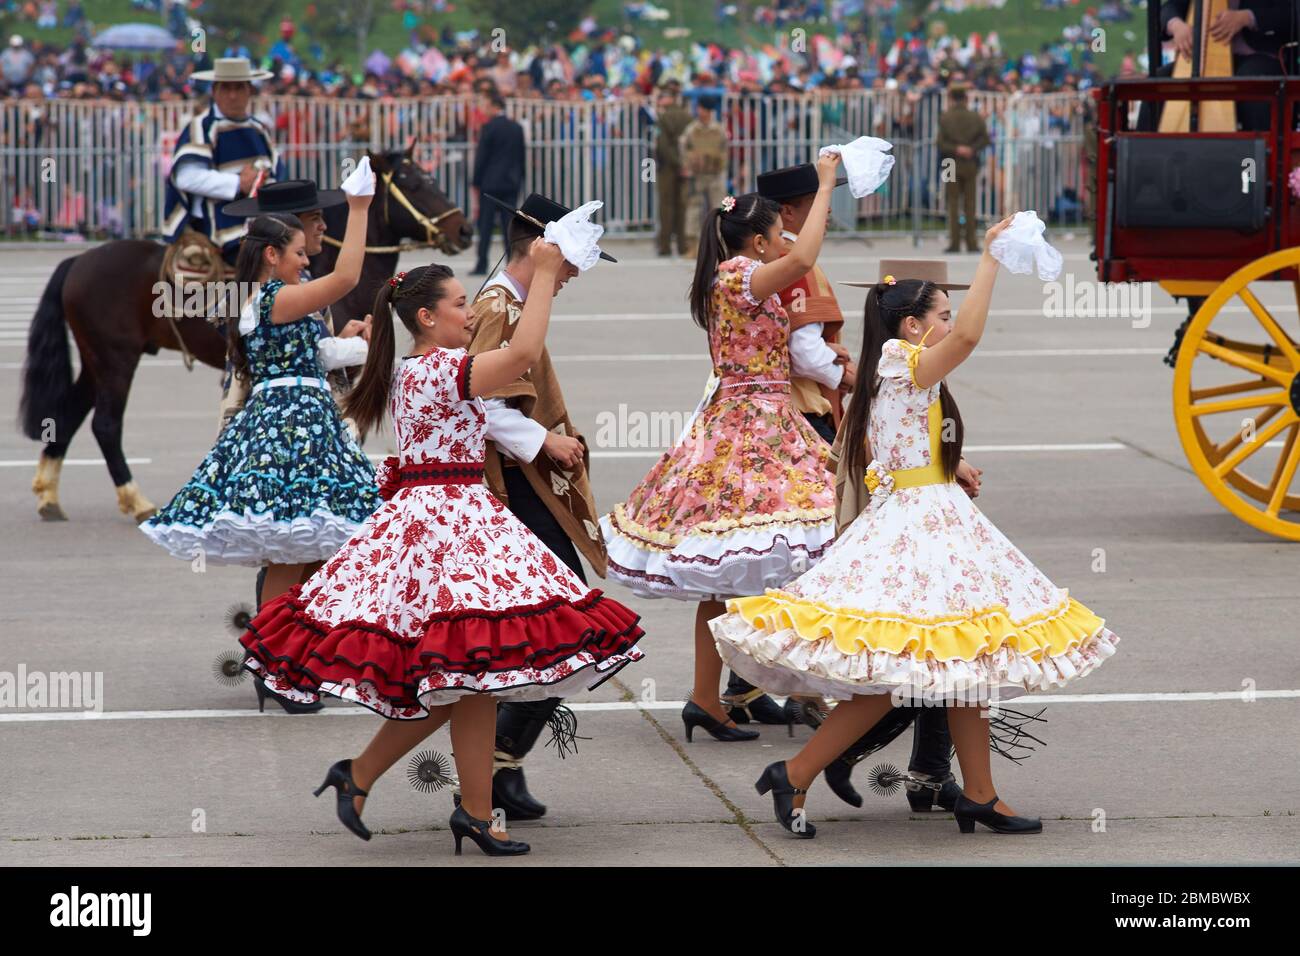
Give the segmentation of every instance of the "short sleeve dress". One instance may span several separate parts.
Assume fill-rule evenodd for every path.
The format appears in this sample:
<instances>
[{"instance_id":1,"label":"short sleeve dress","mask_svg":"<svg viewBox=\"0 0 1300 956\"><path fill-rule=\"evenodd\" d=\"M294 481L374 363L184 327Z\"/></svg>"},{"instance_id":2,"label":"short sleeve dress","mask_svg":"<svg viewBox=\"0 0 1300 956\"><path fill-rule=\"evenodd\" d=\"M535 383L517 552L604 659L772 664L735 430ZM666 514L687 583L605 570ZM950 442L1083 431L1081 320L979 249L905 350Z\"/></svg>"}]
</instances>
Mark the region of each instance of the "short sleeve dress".
<instances>
[{"instance_id":1,"label":"short sleeve dress","mask_svg":"<svg viewBox=\"0 0 1300 956\"><path fill-rule=\"evenodd\" d=\"M141 526L142 531L176 558L189 561L201 553L209 563L246 565L311 563L327 559L355 534L379 502L374 469L340 417L318 356L319 325L314 315L279 324L271 323L271 309L283 282L274 279L263 284L251 306L256 322L243 336L251 380L251 395L193 474L168 505Z\"/></svg>"},{"instance_id":2,"label":"short sleeve dress","mask_svg":"<svg viewBox=\"0 0 1300 956\"><path fill-rule=\"evenodd\" d=\"M973 701L1056 688L1088 673L1114 653L1118 638L1097 615L1047 579L980 511L958 484L943 477L940 459L942 432L939 385L919 388L913 375L922 349L898 338L884 344L878 371L881 385L870 409L868 432L875 457L864 476L873 500L812 569L782 588L728 602L728 613L710 622L721 655L735 672L775 694L815 694L837 699L873 692L896 692L924 701Z\"/></svg>"},{"instance_id":3,"label":"short sleeve dress","mask_svg":"<svg viewBox=\"0 0 1300 956\"><path fill-rule=\"evenodd\" d=\"M379 471L383 501L358 534L309 580L266 604L240 640L251 656L246 666L266 678L268 688L290 699L309 703L325 693L358 703L392 719L422 718L428 709L469 694L488 693L516 701L561 697L589 689L640 657L638 615L585 585L490 492L483 480L487 412L481 399L469 398L472 359L464 349L432 351L403 359L394 377L390 405L399 455L386 460Z\"/></svg>"},{"instance_id":4,"label":"short sleeve dress","mask_svg":"<svg viewBox=\"0 0 1300 956\"><path fill-rule=\"evenodd\" d=\"M601 519L609 560L609 576L643 596L695 600L760 593L767 587L782 585L820 558L834 535L834 475L829 462L829 448L797 410L790 395L789 318L775 293L762 301L751 294L750 279L761 262L738 256L721 264L712 291L709 345L719 388L682 440L663 456L628 498Z\"/></svg>"}]
</instances>

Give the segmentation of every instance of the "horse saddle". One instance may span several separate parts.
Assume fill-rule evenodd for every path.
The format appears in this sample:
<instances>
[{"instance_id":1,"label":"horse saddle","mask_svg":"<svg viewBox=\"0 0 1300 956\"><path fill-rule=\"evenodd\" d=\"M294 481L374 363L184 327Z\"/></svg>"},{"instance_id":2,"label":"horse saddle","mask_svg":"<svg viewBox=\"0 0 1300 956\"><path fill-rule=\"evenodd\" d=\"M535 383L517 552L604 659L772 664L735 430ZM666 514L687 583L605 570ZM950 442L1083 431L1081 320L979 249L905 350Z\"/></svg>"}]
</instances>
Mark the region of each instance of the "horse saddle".
<instances>
[{"instance_id":1,"label":"horse saddle","mask_svg":"<svg viewBox=\"0 0 1300 956\"><path fill-rule=\"evenodd\" d=\"M227 302L228 294L224 284L233 278L233 271L223 261L220 248L206 236L188 228L166 249L158 280L169 287L162 306L164 316L174 319L188 316L201 315L215 325L230 317L230 309L235 305Z\"/></svg>"}]
</instances>

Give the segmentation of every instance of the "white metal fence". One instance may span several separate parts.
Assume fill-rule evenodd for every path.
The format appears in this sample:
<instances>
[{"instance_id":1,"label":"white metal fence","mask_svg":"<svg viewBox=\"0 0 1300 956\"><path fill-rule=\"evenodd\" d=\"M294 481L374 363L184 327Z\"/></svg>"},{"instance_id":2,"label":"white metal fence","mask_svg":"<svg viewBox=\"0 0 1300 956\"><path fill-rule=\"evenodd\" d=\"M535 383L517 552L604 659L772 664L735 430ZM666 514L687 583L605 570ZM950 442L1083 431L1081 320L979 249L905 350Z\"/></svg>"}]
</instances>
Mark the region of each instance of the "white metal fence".
<instances>
[{"instance_id":1,"label":"white metal fence","mask_svg":"<svg viewBox=\"0 0 1300 956\"><path fill-rule=\"evenodd\" d=\"M163 186L177 132L197 104L49 100L0 103L0 195L10 235L38 228L105 236L156 236L162 216ZM945 210L935 133L947 97L938 93L916 98L896 91L854 91L827 94L729 95L722 102L721 119L729 131L729 187L736 193L751 190L760 171L811 160L819 146L870 133L893 142L896 167L887 185L860 202L837 190L833 216L837 231L853 233L913 233L939 226ZM416 142L416 156L454 201L467 208L478 130L484 120L471 96L391 100L344 100L262 96L254 108L271 122L292 177L312 178L325 187L338 185L346 157L356 158L363 148L388 149ZM573 206L594 197L605 201L601 219L612 236L646 232L655 226L654 184L647 172L654 153L653 114L641 100L571 101L511 100L506 112L524 126L527 143L526 188ZM993 143L982 159L977 208L982 220L1032 207L1043 217L1077 221L1082 193L1083 95L973 93L970 104L986 117Z\"/></svg>"}]
</instances>

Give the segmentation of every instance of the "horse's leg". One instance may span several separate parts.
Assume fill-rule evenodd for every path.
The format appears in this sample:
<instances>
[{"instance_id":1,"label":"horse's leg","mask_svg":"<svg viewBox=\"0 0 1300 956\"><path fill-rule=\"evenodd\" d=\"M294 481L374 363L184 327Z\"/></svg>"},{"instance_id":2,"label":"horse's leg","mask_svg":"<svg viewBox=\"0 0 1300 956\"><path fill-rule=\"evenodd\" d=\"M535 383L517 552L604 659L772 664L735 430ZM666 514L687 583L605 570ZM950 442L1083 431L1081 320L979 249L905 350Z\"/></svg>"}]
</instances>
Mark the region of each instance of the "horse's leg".
<instances>
[{"instance_id":1,"label":"horse's leg","mask_svg":"<svg viewBox=\"0 0 1300 956\"><path fill-rule=\"evenodd\" d=\"M67 516L59 502L59 482L62 464L74 436L94 403L95 387L89 374L84 368L79 374L69 395L64 411L65 419L57 424L54 436L43 448L32 484L32 491L38 496L38 512L43 520L66 520Z\"/></svg>"},{"instance_id":2,"label":"horse's leg","mask_svg":"<svg viewBox=\"0 0 1300 956\"><path fill-rule=\"evenodd\" d=\"M133 479L122 450L122 431L125 408L130 387L139 356L127 361L111 381L102 381L96 397L92 428L116 488L119 509L140 523L157 513L157 508L140 491Z\"/></svg>"}]
</instances>

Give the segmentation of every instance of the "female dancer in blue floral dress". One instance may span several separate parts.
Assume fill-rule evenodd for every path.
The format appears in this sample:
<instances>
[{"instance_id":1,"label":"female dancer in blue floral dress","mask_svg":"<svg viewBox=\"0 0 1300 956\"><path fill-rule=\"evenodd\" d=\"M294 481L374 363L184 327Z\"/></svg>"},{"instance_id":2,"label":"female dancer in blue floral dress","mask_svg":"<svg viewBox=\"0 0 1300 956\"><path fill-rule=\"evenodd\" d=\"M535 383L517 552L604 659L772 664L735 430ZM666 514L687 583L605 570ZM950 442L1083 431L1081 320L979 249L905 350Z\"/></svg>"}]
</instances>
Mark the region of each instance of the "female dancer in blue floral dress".
<instances>
[{"instance_id":1,"label":"female dancer in blue floral dress","mask_svg":"<svg viewBox=\"0 0 1300 956\"><path fill-rule=\"evenodd\" d=\"M255 283L258 290L229 329L229 347L236 373L253 381L250 398L185 485L165 508L140 527L144 533L178 559L268 567L262 598L266 601L306 578L358 531L379 501L374 469L340 418L317 354L319 330L311 314L343 297L359 281L370 196L348 196L349 214L345 238L334 273L302 284L298 277L307 264L303 224L291 214L267 214L253 219L239 249L235 275L241 289Z\"/></svg>"}]
</instances>

